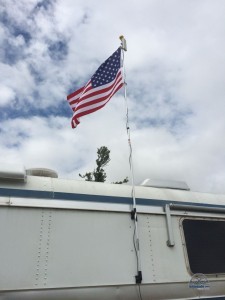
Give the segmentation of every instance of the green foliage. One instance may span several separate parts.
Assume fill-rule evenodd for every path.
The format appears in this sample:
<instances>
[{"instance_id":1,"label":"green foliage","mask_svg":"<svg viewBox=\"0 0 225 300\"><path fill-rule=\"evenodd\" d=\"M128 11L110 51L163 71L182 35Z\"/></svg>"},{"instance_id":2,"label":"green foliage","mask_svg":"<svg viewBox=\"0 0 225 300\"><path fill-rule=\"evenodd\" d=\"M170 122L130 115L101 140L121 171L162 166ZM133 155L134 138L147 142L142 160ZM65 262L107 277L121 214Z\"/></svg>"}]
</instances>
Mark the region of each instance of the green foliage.
<instances>
[{"instance_id":1,"label":"green foliage","mask_svg":"<svg viewBox=\"0 0 225 300\"><path fill-rule=\"evenodd\" d=\"M95 180L93 181L100 182L105 182L107 176L103 168L106 167L110 160L110 151L107 147L103 146L98 149L97 150L97 158L96 163L97 167L95 171L94 169L93 175Z\"/></svg>"},{"instance_id":2,"label":"green foliage","mask_svg":"<svg viewBox=\"0 0 225 300\"><path fill-rule=\"evenodd\" d=\"M127 176L126 178L125 178L121 181L112 182L115 184L120 184L127 183L129 180Z\"/></svg>"},{"instance_id":3,"label":"green foliage","mask_svg":"<svg viewBox=\"0 0 225 300\"><path fill-rule=\"evenodd\" d=\"M93 172L88 172L84 175L79 174L79 176L83 178L87 181L104 182L105 182L107 176L105 172L104 167L106 167L110 160L110 151L107 147L103 146L97 149L97 153L96 166L97 164L96 170L95 168Z\"/></svg>"},{"instance_id":4,"label":"green foliage","mask_svg":"<svg viewBox=\"0 0 225 300\"><path fill-rule=\"evenodd\" d=\"M95 168L93 172L88 172L83 175L79 174L80 177L85 179L86 181L105 182L107 177L106 173L104 169L108 164L110 161L110 150L105 146L101 146L101 147L97 149L96 170ZM121 181L115 182L113 183L117 184L121 184L129 182L128 177L127 177Z\"/></svg>"},{"instance_id":5,"label":"green foliage","mask_svg":"<svg viewBox=\"0 0 225 300\"><path fill-rule=\"evenodd\" d=\"M91 172L89 172L84 175L79 174L79 176L83 178L87 181L93 181L93 173Z\"/></svg>"}]
</instances>

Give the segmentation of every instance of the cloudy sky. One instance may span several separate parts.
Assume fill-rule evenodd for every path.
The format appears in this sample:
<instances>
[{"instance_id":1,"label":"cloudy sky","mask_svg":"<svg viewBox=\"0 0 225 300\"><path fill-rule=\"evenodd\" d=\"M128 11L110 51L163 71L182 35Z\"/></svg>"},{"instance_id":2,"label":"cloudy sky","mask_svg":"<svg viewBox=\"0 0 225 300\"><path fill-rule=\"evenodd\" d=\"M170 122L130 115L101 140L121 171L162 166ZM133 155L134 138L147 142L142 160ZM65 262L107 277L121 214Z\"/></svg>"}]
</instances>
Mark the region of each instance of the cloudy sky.
<instances>
[{"instance_id":1,"label":"cloudy sky","mask_svg":"<svg viewBox=\"0 0 225 300\"><path fill-rule=\"evenodd\" d=\"M140 184L145 178L185 180L192 190L217 193L225 193L225 26L225 0L99 0L94 2L90 0L0 0L0 109L1 113L0 132L0 162L21 163L27 168L36 167L44 167L56 170L60 177L79 179L78 174L94 169L97 148L105 144L111 151L111 161L107 169L109 182L122 179L129 174L129 151L126 132L123 90L119 91L102 110L82 118L80 124L76 129L72 129L70 124L72 113L66 101L67 94L83 86L90 78L102 62L108 58L120 45L119 37L122 33L127 39L128 49L125 58L128 97L135 183Z\"/></svg>"}]
</instances>

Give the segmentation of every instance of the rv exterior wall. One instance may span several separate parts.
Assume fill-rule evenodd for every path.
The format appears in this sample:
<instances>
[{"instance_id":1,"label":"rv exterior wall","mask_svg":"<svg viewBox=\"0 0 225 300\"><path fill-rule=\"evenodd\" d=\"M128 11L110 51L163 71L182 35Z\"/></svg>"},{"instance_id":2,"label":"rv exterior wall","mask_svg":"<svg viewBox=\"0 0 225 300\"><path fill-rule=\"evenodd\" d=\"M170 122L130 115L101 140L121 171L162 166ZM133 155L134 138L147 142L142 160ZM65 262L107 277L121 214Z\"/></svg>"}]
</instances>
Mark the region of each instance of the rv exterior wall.
<instances>
[{"instance_id":1,"label":"rv exterior wall","mask_svg":"<svg viewBox=\"0 0 225 300\"><path fill-rule=\"evenodd\" d=\"M136 263L136 257L133 244L133 222L128 213L47 209L7 207L1 207L0 212L0 227L4 228L6 217L8 226L0 233L1 244L0 257L5 259L1 260L0 279L0 290L11 290L76 288L82 288L104 286L126 286L135 285ZM176 247L173 252L166 244L167 235L164 216L152 215L139 215L140 233L140 244L143 272L143 284L153 285L169 283L175 287L178 282L187 282L190 278L185 263L177 218L174 218L173 223L175 231ZM169 292L161 288L160 293L165 295ZM154 295L151 290L152 297L158 297L156 290ZM182 294L190 292L187 287ZM148 291L145 286L146 293L150 293L150 286ZM130 299L138 299L135 297L130 295Z\"/></svg>"},{"instance_id":2,"label":"rv exterior wall","mask_svg":"<svg viewBox=\"0 0 225 300\"><path fill-rule=\"evenodd\" d=\"M0 181L0 237L1 241L0 254L0 299L21 299L25 300L40 299L83 299L87 300L120 299L135 300L140 299L138 286L135 282L135 276L137 272L137 264L136 255L133 243L134 223L130 215L132 207L131 191L132 187L110 184L94 183L33 176L27 176L27 182L7 180ZM224 223L225 196L191 192L186 190L163 189L139 186L136 190L141 261L143 281L140 287L142 299L192 299L197 297L195 290L188 287L192 276L183 228L183 219L219 220ZM165 206L172 204L204 207L217 207L222 209L220 213L203 209L198 211L170 210L171 226L173 230L174 247L167 247L168 235L165 210ZM225 294L225 273L218 274L207 274L210 284L210 289L204 291L204 296L220 296Z\"/></svg>"}]
</instances>

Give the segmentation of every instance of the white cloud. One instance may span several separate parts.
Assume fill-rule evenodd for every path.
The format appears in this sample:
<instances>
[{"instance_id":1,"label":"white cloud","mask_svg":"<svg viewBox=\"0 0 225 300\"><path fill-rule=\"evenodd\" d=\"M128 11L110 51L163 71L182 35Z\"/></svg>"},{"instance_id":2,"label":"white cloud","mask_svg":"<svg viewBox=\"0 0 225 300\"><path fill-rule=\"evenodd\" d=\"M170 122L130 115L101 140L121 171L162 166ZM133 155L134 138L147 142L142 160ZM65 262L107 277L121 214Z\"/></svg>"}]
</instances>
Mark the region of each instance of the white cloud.
<instances>
[{"instance_id":1,"label":"white cloud","mask_svg":"<svg viewBox=\"0 0 225 300\"><path fill-rule=\"evenodd\" d=\"M10 105L10 103L14 100L15 96L15 95L14 91L5 85L0 85L1 97L0 102L0 106Z\"/></svg>"}]
</instances>

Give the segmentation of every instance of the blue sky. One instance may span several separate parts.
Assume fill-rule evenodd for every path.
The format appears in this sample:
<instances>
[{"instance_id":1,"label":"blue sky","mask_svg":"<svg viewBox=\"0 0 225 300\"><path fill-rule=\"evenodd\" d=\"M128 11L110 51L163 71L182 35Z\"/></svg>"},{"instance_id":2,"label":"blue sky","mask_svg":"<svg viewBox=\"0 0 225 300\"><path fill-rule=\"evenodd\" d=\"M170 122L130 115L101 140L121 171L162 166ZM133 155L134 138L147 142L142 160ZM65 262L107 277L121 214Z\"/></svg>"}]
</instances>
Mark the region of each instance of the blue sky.
<instances>
[{"instance_id":1,"label":"blue sky","mask_svg":"<svg viewBox=\"0 0 225 300\"><path fill-rule=\"evenodd\" d=\"M127 38L128 50L125 56L130 123L133 151L135 183L139 185L145 178L183 180L187 182L192 190L219 193L225 193L225 144L224 140L225 126L225 83L225 21L224 17L225 5L224 0L139 0L119 1L99 0L95 4L90 0L48 0L44 1L30 0L0 0L0 108L1 112L0 133L0 162L21 163L27 168L36 167L46 167L56 170L60 177L80 179L78 175L94 168L97 147L104 145L111 149L111 161L107 169L109 183L129 176L128 149L125 124L125 105L122 90L115 95L105 108L93 114L82 118L81 123L76 129L72 130L70 124L72 113L66 102L66 95L85 84L101 63L111 55L120 44L119 37L122 33Z\"/></svg>"}]
</instances>

